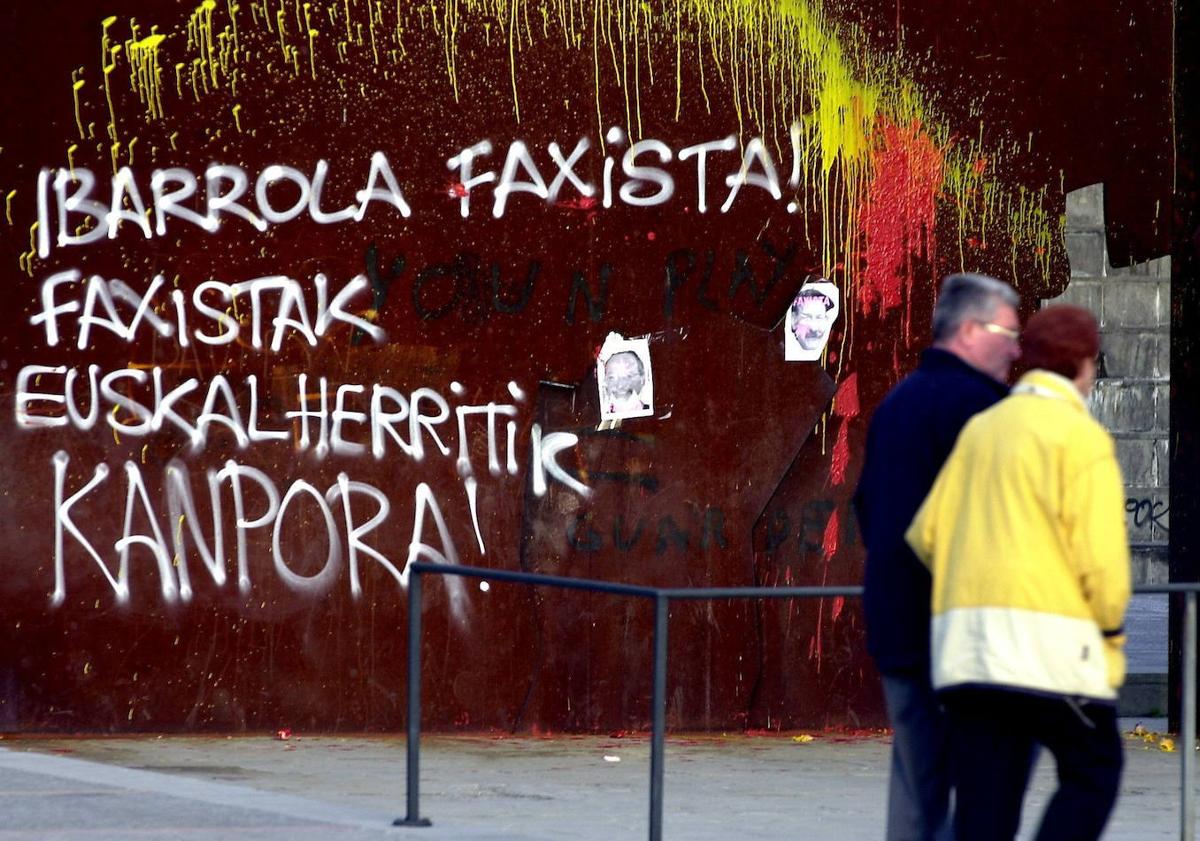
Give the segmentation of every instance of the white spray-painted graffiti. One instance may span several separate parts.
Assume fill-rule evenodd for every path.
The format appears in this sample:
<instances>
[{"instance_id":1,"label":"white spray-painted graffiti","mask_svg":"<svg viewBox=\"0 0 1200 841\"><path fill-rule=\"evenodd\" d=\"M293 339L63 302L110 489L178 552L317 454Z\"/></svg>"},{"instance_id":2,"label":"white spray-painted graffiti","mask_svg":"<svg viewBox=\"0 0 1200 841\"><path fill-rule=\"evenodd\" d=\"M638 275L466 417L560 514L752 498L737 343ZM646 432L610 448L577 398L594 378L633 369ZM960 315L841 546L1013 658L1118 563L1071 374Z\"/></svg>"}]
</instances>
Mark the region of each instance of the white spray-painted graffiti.
<instances>
[{"instance_id":1,"label":"white spray-painted graffiti","mask_svg":"<svg viewBox=\"0 0 1200 841\"><path fill-rule=\"evenodd\" d=\"M169 294L176 324L169 323L155 313L161 307L160 294L166 285L164 275L156 275L141 295L123 281L92 275L84 282L80 271L71 269L51 274L42 284L40 296L41 310L31 317L30 324L43 326L46 344L52 348L64 340L60 320L73 320L78 350L88 349L94 330L104 330L127 342L134 342L142 331L177 340L181 347L188 347L192 340L212 346L231 344L242 334L243 326L228 310L237 301L247 302L250 309L250 343L255 350L264 349L264 312L269 308L268 295L277 295L271 324L269 350L278 353L290 331L296 333L312 348L337 324L345 324L370 336L376 343L384 340L384 330L345 309L351 299L370 287L366 275L355 276L329 300L329 281L319 272L311 283L316 292L315 312L310 312L303 285L287 276L269 276L231 284L209 279L197 285L189 298L178 288ZM83 283L83 300L61 297L60 287ZM221 332L207 333L200 327L188 328L195 318L212 322ZM136 309L126 321L118 311L118 301ZM224 306L219 309L212 305L214 299Z\"/></svg>"},{"instance_id":2,"label":"white spray-painted graffiti","mask_svg":"<svg viewBox=\"0 0 1200 841\"><path fill-rule=\"evenodd\" d=\"M478 480L471 452L486 451L488 475L518 475L517 420L527 395L514 381L507 384L508 401L477 404L458 402L467 389L459 382L449 383L450 398L427 386L406 392L382 383L330 383L327 376L295 375L293 407L269 417L256 374L182 378L161 366L106 369L94 363L81 366L27 364L17 373L14 413L17 428L92 431L103 422L115 435L138 439L163 434L183 435L192 456L207 450L214 435L243 449L284 443L321 461L329 456L398 458L418 465L430 457L452 458L465 495L479 552L487 554L478 512ZM215 586L224 587L233 563L240 593L251 590L248 532L267 529L275 574L290 590L313 594L328 591L346 566L351 596L361 596L360 567L372 560L405 587L413 560L456 564L460 558L439 502L427 482L415 488L413 527L405 559L398 566L366 538L388 519L393 507L385 491L343 473L324 491L304 480L293 481L282 494L271 476L257 468L231 460L205 475L211 530L203 530L187 466L179 457L171 460L163 474L167 519L154 506L141 465L129 460L123 466L125 511L120 538L108 550L76 524L71 510L91 497L105 495L114 469L107 464L94 465L90 478L79 487L68 488L69 453L61 449L54 455L54 605L66 601L68 547L90 559L108 582L118 603L130 601L130 555L138 546L152 554L164 602L190 602L194 593L187 558L189 541ZM169 299L177 317L174 324L159 317L165 283L159 274L140 293L122 281L68 270L51 274L40 287L41 308L29 318L51 348L74 341L78 350L90 349L104 335L131 343L143 336L172 338L183 348L192 340L214 345L230 343L248 328L250 346L260 352L279 353L286 338L297 336L313 347L339 322L383 342L385 331L349 311L353 297L369 289L365 276L356 277L331 296L325 276L314 277L317 305L310 314L300 282L276 275L236 284L205 281L188 298L176 289ZM282 545L283 526L302 497L320 513L315 522L324 525L327 555L319 572L303 576L289 567ZM578 442L574 433L542 431L536 422L530 428L528 466L534 494L544 495L553 480L584 496L590 489L558 464L558 455ZM223 302L246 301L246 325L204 302L211 293ZM457 578L446 582L455 616L463 617L465 592ZM232 499L234 548L227 548L222 499ZM191 326L193 309L218 327L216 335ZM246 495L251 487L264 502L261 511L250 513ZM363 500L374 504L373 514L362 516ZM276 296L270 327L266 327L272 295Z\"/></svg>"},{"instance_id":3,"label":"white spray-painted graffiti","mask_svg":"<svg viewBox=\"0 0 1200 841\"><path fill-rule=\"evenodd\" d=\"M428 386L402 390L384 382L332 382L326 371L303 371L265 380L219 371L192 377L159 365L102 366L85 358L70 364L26 364L16 376L14 415L18 429L94 433L106 426L116 438L184 440L160 477L147 477L140 463L74 465L66 448L53 455L54 605L67 603L68 564L80 557L95 565L121 605L131 600L130 560L134 550L151 554L163 601L187 603L195 593L188 545L215 587L225 587L235 569L239 593L252 588L249 533L269 538L273 573L293 592L325 593L346 569L352 596L362 595L362 565L373 562L404 587L413 560L457 563L460 556L441 504L426 480L413 490L413 525L405 559L392 559L369 540L394 510L385 490L341 472L328 488L300 478L285 486L241 455L205 471L200 495L194 490L184 458L215 450L288 446L313 458L397 459L416 465L431 459L452 459L480 555L487 554L479 506L480 480L471 454L485 452L489 477L516 476L524 462L533 494L543 497L553 481L582 496L590 489L560 465L557 457L578 442L575 435L519 422L526 393L510 381L507 400L467 404L463 384L449 383L449 397ZM374 204L405 219L416 213L386 153L373 152L360 190L336 199L325 196L332 165L320 159L310 172L282 164L267 165L254 177L240 166L216 162L198 174L181 167L154 169L145 182L127 165L105 180L86 167L42 168L37 175L37 256L46 261L52 252L120 239L123 246L176 234L187 225L205 232L261 232L304 216L321 225L362 222ZM141 290L121 279L60 266L43 278L29 322L56 353L87 352L109 342L240 348L242 353L281 354L297 345L313 349L342 329L384 344L385 332L353 304L373 289L367 275L357 275L335 290L322 272L303 282L281 273L232 283L210 278L180 290L157 272ZM585 179L596 146L585 136L569 148L550 141L543 154L520 140L511 140L501 162L490 139L466 145L444 160L454 182L447 193L465 219L472 213L472 197L488 189L491 216L501 220L523 193L549 204L570 200L588 206L661 206L679 193L678 185L693 177L696 210L708 212L709 170L739 147L733 135L674 149L658 139L631 140L616 126L605 133L600 186ZM752 138L727 166L720 212L728 212L748 185L779 201L782 195L775 162L762 138ZM301 510L324 536L325 560L316 572L301 574L289 565L283 534ZM110 494L121 482L123 477L124 515L119 539L110 545L71 516ZM465 593L459 580L447 580L455 615L463 616ZM799 132L792 130L792 187L800 182ZM282 411L264 392L282 388L292 395ZM527 459L517 455L518 429L528 429ZM151 487L162 487L165 505L152 499ZM201 527L203 508L211 515L211 528Z\"/></svg>"},{"instance_id":4,"label":"white spray-painted graffiti","mask_svg":"<svg viewBox=\"0 0 1200 841\"><path fill-rule=\"evenodd\" d=\"M236 217L261 232L306 215L318 224L364 221L373 201L389 206L406 219L415 213L385 153L377 150L371 157L364 187L353 194L353 202L331 212L321 204L331 164L319 159L310 176L295 167L275 163L262 169L251 188L250 175L238 165L212 164L200 176L179 166L151 171L148 203L131 167L122 167L110 178L107 203L97 196L98 178L88 167L44 168L37 174L37 255L45 260L53 250L118 238L123 223L138 229L145 240L168 235L170 218L215 234L225 218ZM446 159L447 168L458 175L447 195L458 201L462 218L470 216L472 193L493 183L491 214L502 219L514 194L525 193L552 204L560 201L568 185L584 200L592 200L599 190L603 208L612 208L617 199L633 208L663 205L676 194L677 175L665 167L674 160L685 162L695 158L695 199L698 212L707 213L709 157L734 151L739 146L734 135L682 147L676 152L661 140L646 138L633 143L618 156L604 155L601 187L587 182L576 171L594 147L588 137L580 138L566 157L557 141L545 148L555 174L548 182L528 146L519 139L509 144L499 176L494 170L476 171L495 147L486 139L465 147ZM755 186L779 202L783 195L775 161L763 138L753 137L745 144L739 166L722 179L728 192L719 211L729 213L743 187ZM797 187L801 176L800 132L796 126L790 133L793 161L788 186ZM272 186L288 182L297 194L289 207L278 208L271 196ZM629 141L621 127L613 127L605 135L607 146L615 151ZM202 195L203 213L192 208ZM614 184L618 166L624 181Z\"/></svg>"},{"instance_id":5,"label":"white spray-painted graffiti","mask_svg":"<svg viewBox=\"0 0 1200 841\"><path fill-rule=\"evenodd\" d=\"M187 561L189 540L217 588L226 585L230 560L236 569L239 592L249 593L251 583L247 534L253 530L270 529L273 565L280 580L294 592L325 593L340 575L344 549L351 595L359 598L361 558L375 561L402 586L407 586L408 565L416 560L454 564L460 558L439 502L428 484L421 481L415 488L413 526L406 557L400 568L364 538L388 519L392 505L385 491L340 472L334 485L323 491L305 480L295 480L281 496L275 481L261 469L229 460L219 469L208 469L205 479L212 529L205 535L186 464L177 458L168 463L164 476L168 529L149 495L141 466L130 460L123 465L125 510L121 536L114 544L116 574L101 548L72 520L72 509L92 495L102 495L113 470L103 463L94 466L91 477L77 489L66 486L71 457L62 449L54 455L54 559L55 581L52 604L61 605L66 597L67 538L92 561L107 580L118 603L127 603L131 596L129 582L130 550L140 545L151 552L157 567L162 597L167 603L191 601L193 590ZM325 527L328 555L319 573L300 576L289 568L280 539L293 501L300 493L309 497ZM530 469L534 494L545 495L551 479L586 497L590 489L559 465L557 455L579 441L573 433L555 432L544 435L536 422L531 428ZM478 482L464 445L457 461L480 554L487 554L476 505ZM224 530L223 501L227 492L232 501L235 546L231 557ZM465 432L464 417L478 410L492 417L514 407L491 405L484 407L459 407L459 432ZM457 578L447 580L456 615L462 616L464 593ZM247 501L247 486L254 486L264 503L260 512L251 515ZM363 519L356 515L355 496L374 502L374 512ZM488 448L493 455L500 453L494 424L489 423ZM430 425L427 430L444 455L450 452ZM426 514L431 518L437 542L426 538ZM506 455L508 472L518 472L511 448ZM148 531L137 531L136 520L148 523ZM418 462L422 456L411 446L408 454ZM446 402L435 392L424 388L444 406ZM335 507L341 509L341 525L335 517ZM418 425L431 423L426 416Z\"/></svg>"}]
</instances>

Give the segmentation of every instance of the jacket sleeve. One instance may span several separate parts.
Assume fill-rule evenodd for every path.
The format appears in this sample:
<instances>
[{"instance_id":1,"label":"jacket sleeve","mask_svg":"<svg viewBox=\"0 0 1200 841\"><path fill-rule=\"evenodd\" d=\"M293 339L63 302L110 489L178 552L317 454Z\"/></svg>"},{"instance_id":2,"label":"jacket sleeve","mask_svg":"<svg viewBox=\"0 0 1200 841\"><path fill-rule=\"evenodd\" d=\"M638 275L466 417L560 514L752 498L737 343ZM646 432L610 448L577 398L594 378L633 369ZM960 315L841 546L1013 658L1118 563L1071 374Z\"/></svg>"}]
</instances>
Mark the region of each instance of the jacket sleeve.
<instances>
[{"instance_id":1,"label":"jacket sleeve","mask_svg":"<svg viewBox=\"0 0 1200 841\"><path fill-rule=\"evenodd\" d=\"M938 518L935 513L938 505L937 500L940 499L943 482L940 474L938 479L921 505L905 534L905 539L915 555L926 568L932 570L934 549L936 545Z\"/></svg>"},{"instance_id":2,"label":"jacket sleeve","mask_svg":"<svg viewBox=\"0 0 1200 841\"><path fill-rule=\"evenodd\" d=\"M1111 437L1097 429L1102 437L1065 485L1066 497L1063 501L1069 548L1076 565L1083 594L1101 631L1109 638L1123 637L1123 621L1131 589L1130 559L1126 534L1123 485Z\"/></svg>"}]
</instances>

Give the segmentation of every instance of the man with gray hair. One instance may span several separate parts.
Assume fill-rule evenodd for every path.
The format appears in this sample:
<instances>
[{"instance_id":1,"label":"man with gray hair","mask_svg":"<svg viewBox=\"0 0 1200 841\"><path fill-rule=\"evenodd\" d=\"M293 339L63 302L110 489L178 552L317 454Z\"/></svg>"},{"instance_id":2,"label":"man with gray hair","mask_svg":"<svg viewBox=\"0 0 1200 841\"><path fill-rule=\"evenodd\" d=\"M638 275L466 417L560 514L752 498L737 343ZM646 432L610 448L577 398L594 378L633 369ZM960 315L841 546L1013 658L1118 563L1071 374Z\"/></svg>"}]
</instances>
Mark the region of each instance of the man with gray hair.
<instances>
[{"instance_id":1,"label":"man with gray hair","mask_svg":"<svg viewBox=\"0 0 1200 841\"><path fill-rule=\"evenodd\" d=\"M1019 354L1018 297L1010 286L989 276L963 273L945 278L933 313L933 345L923 352L918 369L895 386L878 406L870 423L863 470L854 501L867 553L864 602L868 649L881 675L888 716L894 730L886 838L890 841L942 841L953 837L949 811L950 774L944 718L930 683L930 575L904 541L904 534L951 451L961 429L972 416L1006 397L1009 369Z\"/></svg>"}]
</instances>

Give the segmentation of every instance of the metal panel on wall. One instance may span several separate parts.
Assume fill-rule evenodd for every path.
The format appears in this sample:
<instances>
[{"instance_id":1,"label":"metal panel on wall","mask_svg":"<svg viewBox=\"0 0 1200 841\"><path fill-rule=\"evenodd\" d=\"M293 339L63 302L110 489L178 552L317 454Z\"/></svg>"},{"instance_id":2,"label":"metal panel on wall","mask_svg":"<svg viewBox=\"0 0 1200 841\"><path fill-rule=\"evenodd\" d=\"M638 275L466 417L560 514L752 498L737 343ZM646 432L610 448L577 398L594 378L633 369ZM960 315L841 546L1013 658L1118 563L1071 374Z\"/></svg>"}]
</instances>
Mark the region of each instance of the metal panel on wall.
<instances>
[{"instance_id":1,"label":"metal panel on wall","mask_svg":"<svg viewBox=\"0 0 1200 841\"><path fill-rule=\"evenodd\" d=\"M189 4L120 0L100 5L52 1L3 13L8 34L0 187L6 196L0 438L0 727L55 730L392 729L403 724L405 564L416 559L668 586L857 583L863 562L850 504L870 408L916 362L940 276L964 268L1012 280L1029 304L1060 292L1068 274L1061 228L1064 190L1106 165L1102 154L1063 157L1065 124L1028 132L960 53L921 43L981 25L921 9L755 2L248 0ZM648 714L651 610L640 602L444 579L426 590L426 711L435 726L600 730L643 726ZM882 719L856 603L681 604L671 617L671 722L696 729L871 723ZM1136 230L1128 250L1156 247L1157 230ZM1122 98L1156 73L1133 72ZM1170 17L1138 8L1149 29Z\"/></svg>"}]
</instances>

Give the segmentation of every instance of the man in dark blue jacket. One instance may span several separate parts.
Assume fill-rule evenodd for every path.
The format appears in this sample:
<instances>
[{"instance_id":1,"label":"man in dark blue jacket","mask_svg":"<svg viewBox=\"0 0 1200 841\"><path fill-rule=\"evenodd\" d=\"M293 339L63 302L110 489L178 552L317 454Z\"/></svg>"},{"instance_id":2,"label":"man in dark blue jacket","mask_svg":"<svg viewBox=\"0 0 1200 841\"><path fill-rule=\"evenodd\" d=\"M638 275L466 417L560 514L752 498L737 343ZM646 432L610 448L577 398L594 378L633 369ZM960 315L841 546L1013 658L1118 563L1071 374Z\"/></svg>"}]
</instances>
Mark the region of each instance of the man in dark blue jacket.
<instances>
[{"instance_id":1,"label":"man in dark blue jacket","mask_svg":"<svg viewBox=\"0 0 1200 841\"><path fill-rule=\"evenodd\" d=\"M893 388L874 412L868 435L864 467L854 502L867 552L864 597L869 651L881 674L888 715L894 731L886 839L890 841L940 841L953 837L948 811L950 780L944 718L930 684L930 576L904 542L904 534L968 419L1005 397L1010 366L1019 355L1018 297L1009 285L992 278L974 274L955 274L944 279L933 316L933 345L923 353L918 369Z\"/></svg>"}]
</instances>

